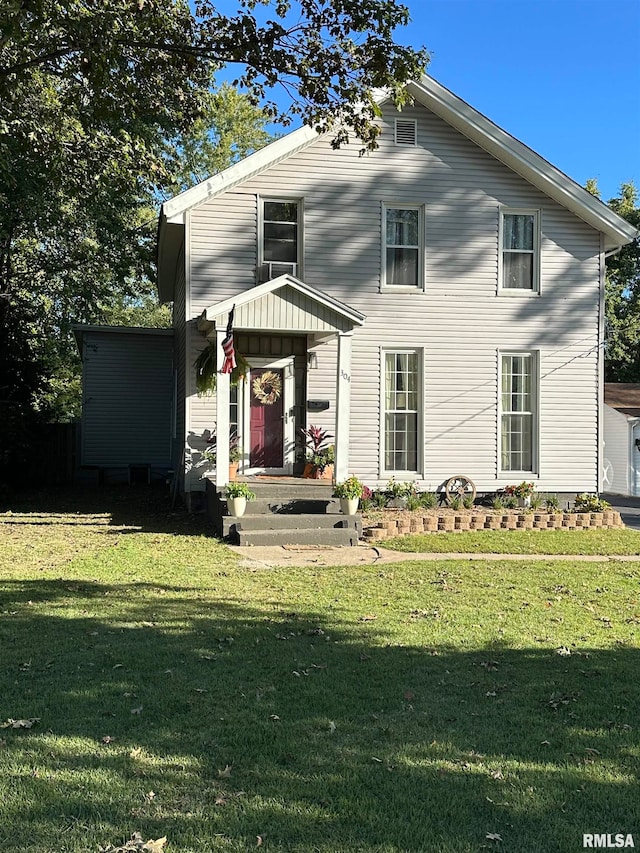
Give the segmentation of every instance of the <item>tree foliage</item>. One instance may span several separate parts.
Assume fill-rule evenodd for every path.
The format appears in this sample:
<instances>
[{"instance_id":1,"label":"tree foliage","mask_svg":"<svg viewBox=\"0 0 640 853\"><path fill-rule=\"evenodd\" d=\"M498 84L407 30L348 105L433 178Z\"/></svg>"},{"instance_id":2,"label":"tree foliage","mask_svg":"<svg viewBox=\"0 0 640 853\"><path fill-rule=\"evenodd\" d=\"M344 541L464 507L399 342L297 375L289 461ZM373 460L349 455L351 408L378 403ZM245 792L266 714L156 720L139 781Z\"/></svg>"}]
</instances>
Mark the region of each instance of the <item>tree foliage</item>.
<instances>
[{"instance_id":1,"label":"tree foliage","mask_svg":"<svg viewBox=\"0 0 640 853\"><path fill-rule=\"evenodd\" d=\"M427 54L394 43L394 29L408 21L407 9L391 0L259 0L240 0L236 14L224 14L209 0L114 0L5 0L0 11L0 400L56 418L75 413L69 405L77 371L70 326L77 322L167 321L153 303L154 203L266 142L265 116L287 123L295 114L320 130L332 129L337 143L346 142L352 129L361 137L364 147L376 146L374 88L389 87L396 92L427 63ZM213 75L225 63L236 63L243 96L228 87L212 92ZM270 89L279 83L295 97L291 108L283 112L276 106ZM259 101L266 102L266 115L255 107Z\"/></svg>"},{"instance_id":2,"label":"tree foliage","mask_svg":"<svg viewBox=\"0 0 640 853\"><path fill-rule=\"evenodd\" d=\"M606 263L605 304L606 330L605 366L605 380L612 382L640 382L640 238L636 237L634 241L608 257ZM620 185L620 194L607 202L607 206L640 230L640 209L638 191L632 181ZM589 180L586 188L600 198L596 180Z\"/></svg>"}]
</instances>

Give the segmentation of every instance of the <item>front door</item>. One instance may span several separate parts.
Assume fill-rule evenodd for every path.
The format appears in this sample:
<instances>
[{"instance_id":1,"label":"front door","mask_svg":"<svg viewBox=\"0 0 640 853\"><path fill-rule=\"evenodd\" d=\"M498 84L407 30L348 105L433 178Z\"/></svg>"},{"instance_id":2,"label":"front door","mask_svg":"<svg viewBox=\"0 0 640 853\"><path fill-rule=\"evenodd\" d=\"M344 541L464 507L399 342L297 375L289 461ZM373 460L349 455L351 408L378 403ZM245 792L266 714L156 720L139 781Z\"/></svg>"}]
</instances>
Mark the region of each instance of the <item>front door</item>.
<instances>
[{"instance_id":1,"label":"front door","mask_svg":"<svg viewBox=\"0 0 640 853\"><path fill-rule=\"evenodd\" d=\"M291 473L293 460L293 428L294 382L293 359L288 358L252 365L245 393L245 422L250 426L247 431L248 447L245 442L244 453L249 463L247 472Z\"/></svg>"}]
</instances>

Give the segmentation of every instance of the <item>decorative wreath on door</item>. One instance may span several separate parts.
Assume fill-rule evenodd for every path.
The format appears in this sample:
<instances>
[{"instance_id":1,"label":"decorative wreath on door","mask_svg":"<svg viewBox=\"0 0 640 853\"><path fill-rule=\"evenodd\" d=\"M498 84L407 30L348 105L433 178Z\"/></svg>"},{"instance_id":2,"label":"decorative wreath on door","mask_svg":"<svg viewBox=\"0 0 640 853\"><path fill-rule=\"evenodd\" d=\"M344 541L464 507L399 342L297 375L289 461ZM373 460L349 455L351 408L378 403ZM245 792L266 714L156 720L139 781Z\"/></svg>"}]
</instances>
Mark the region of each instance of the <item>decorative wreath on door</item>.
<instances>
[{"instance_id":1,"label":"decorative wreath on door","mask_svg":"<svg viewBox=\"0 0 640 853\"><path fill-rule=\"evenodd\" d=\"M252 385L254 394L257 400L264 405L272 405L280 398L282 391L282 383L280 377L275 373L271 371L266 371L254 379Z\"/></svg>"}]
</instances>

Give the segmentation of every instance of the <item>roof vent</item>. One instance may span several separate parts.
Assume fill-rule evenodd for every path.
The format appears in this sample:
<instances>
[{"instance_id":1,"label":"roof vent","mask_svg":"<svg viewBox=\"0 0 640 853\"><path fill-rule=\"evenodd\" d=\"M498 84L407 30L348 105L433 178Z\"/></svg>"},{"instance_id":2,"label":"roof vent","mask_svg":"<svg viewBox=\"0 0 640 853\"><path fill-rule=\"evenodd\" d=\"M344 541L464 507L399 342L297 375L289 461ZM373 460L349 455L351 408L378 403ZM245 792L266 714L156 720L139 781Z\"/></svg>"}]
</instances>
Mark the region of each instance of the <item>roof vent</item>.
<instances>
[{"instance_id":1,"label":"roof vent","mask_svg":"<svg viewBox=\"0 0 640 853\"><path fill-rule=\"evenodd\" d=\"M417 142L417 129L416 120L396 119L395 122L395 143L399 144L416 146Z\"/></svg>"}]
</instances>

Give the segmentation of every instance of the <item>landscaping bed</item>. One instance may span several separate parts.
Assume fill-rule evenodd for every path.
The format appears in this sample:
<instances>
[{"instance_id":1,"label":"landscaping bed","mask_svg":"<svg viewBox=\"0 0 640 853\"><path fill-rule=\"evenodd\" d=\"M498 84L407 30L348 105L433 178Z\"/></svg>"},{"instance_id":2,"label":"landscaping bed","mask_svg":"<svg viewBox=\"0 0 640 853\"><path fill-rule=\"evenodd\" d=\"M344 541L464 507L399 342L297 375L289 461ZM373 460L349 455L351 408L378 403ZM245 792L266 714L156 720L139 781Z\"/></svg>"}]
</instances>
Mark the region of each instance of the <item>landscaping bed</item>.
<instances>
[{"instance_id":1,"label":"landscaping bed","mask_svg":"<svg viewBox=\"0 0 640 853\"><path fill-rule=\"evenodd\" d=\"M625 527L619 512L609 509L599 512L550 512L546 511L474 508L469 510L445 508L411 510L387 508L363 514L363 538L371 540L380 540L410 534L488 530L579 530L603 528L608 529Z\"/></svg>"}]
</instances>

